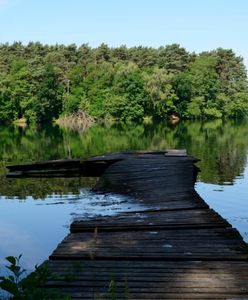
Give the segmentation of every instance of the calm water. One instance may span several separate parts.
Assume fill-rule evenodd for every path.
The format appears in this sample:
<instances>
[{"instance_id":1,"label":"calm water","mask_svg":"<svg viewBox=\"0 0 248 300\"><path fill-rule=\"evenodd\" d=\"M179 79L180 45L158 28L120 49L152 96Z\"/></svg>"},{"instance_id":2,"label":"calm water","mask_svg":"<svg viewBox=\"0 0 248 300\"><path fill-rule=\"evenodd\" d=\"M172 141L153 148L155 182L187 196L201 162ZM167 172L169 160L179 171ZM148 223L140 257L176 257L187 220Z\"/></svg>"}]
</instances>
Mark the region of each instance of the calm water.
<instances>
[{"instance_id":1,"label":"calm water","mask_svg":"<svg viewBox=\"0 0 248 300\"><path fill-rule=\"evenodd\" d=\"M196 187L201 196L216 210L240 231L243 237L248 241L248 168L247 164L248 142L248 121L238 122L223 122L218 120L204 123L198 122L182 122L174 126L163 123L156 125L118 125L106 127L100 126L94 126L86 132L80 133L54 127L44 129L8 127L0 127L0 242L0 270L6 256L23 254L23 265L29 270L33 269L34 265L46 259L68 232L68 226L76 217L82 215L86 218L96 215L113 214L137 205L117 195L96 195L90 191L90 187L94 186L96 180L91 178L42 180L38 179L5 179L5 165L31 161L67 158L85 158L96 154L128 150L185 148L190 154L202 160L198 164L201 170Z\"/></svg>"}]
</instances>

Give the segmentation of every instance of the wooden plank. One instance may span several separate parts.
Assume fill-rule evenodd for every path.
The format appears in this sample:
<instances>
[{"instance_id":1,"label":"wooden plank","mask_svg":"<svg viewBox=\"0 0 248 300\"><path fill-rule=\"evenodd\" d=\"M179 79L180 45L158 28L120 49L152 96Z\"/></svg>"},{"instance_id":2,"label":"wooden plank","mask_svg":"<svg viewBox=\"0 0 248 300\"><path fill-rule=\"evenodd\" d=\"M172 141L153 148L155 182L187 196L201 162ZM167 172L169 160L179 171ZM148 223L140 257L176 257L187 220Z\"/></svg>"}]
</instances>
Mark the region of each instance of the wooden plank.
<instances>
[{"instance_id":1,"label":"wooden plank","mask_svg":"<svg viewBox=\"0 0 248 300\"><path fill-rule=\"evenodd\" d=\"M94 293L94 296L102 295L106 298L92 298L85 298L87 299L145 299L161 299L165 299L173 297L176 297L176 294L182 295L174 299L202 299L204 297L212 296L212 300L215 297L221 297L222 295L232 297L237 296L241 297L242 295L246 295L242 290L238 288L234 289L230 289L230 293L229 291L228 295L225 289L215 288L210 289L198 288L191 288L187 289L183 288L173 288L167 287L168 290L162 289L158 290L157 293L152 290L144 289L137 288L137 289L130 287L118 287L118 286L114 289L116 297L111 297L111 293L109 287L110 283L103 288L95 287L88 288L85 292L84 287L80 287L78 291L74 287L75 294L73 293L74 296L85 297L84 292L90 297L89 293ZM66 287L68 288L63 288L63 291L68 292L70 291L70 287ZM192 298L192 295L198 296L197 298L195 297ZM126 295L128 290L128 298ZM207 298L211 300L211 297ZM141 291L137 292L138 289ZM216 298L219 299L224 299L222 298ZM181 296L184 295L184 297Z\"/></svg>"},{"instance_id":2,"label":"wooden plank","mask_svg":"<svg viewBox=\"0 0 248 300\"><path fill-rule=\"evenodd\" d=\"M129 292L128 296L125 295L125 291L115 293L115 296L113 296L113 299L124 300L130 299L131 300L165 300L163 299L170 300L176 300L180 299L189 300L195 299L202 300L218 300L222 299L229 300L247 300L246 296L242 297L242 294L237 294L237 296L229 293L224 292L220 293L201 293L192 291L191 293L178 290L180 291L168 293L138 293L133 294ZM72 299L77 299L85 300L83 299L92 300L104 300L111 299L111 292L109 291L109 287L106 287L104 292L93 289L90 291L85 291L79 288L78 290L66 288L60 290L62 291Z\"/></svg>"},{"instance_id":3,"label":"wooden plank","mask_svg":"<svg viewBox=\"0 0 248 300\"><path fill-rule=\"evenodd\" d=\"M133 157L145 157L145 158L149 157L168 156L172 157L175 156L180 156L185 157L189 159L191 159L195 161L197 159L188 156L186 150L184 149L167 149L169 150L164 150L158 151L160 150L142 151L130 151L113 153L100 155L89 158L88 160L92 161L107 160L117 159L121 159L121 160Z\"/></svg>"},{"instance_id":4,"label":"wooden plank","mask_svg":"<svg viewBox=\"0 0 248 300\"><path fill-rule=\"evenodd\" d=\"M194 184L197 172L191 160L186 157L160 157L153 156L153 158L140 158L134 157L119 161L109 167L100 179L95 188L95 190L107 192L117 192L136 196L137 192L140 195L153 194L162 193L175 193L175 186L177 187L176 191L180 192L194 191Z\"/></svg>"},{"instance_id":5,"label":"wooden plank","mask_svg":"<svg viewBox=\"0 0 248 300\"><path fill-rule=\"evenodd\" d=\"M185 150L167 150L163 151L138 151L118 153L100 155L89 158L87 160L73 159L62 159L56 160L42 161L27 163L16 165L10 165L6 167L11 171L16 171L39 170L47 169L68 168L73 168L78 167L82 164L94 165L100 163L106 163L109 165L120 160L133 157L153 158L153 157L157 158L158 156L163 157L165 155L171 157L176 156L180 156L184 157L188 159L193 159L188 157Z\"/></svg>"},{"instance_id":6,"label":"wooden plank","mask_svg":"<svg viewBox=\"0 0 248 300\"><path fill-rule=\"evenodd\" d=\"M47 290L56 288L75 299L95 299L91 297L102 295L103 299L108 299L111 295L111 284L115 286L115 292L119 299L225 299L228 297L238 297L241 299L248 296L247 285L248 271L246 262L204 262L200 261L172 262L117 261L77 261L77 265L72 261L48 261L48 267L58 279L47 282L46 286ZM60 266L65 266L62 270ZM241 274L237 273L241 269Z\"/></svg>"},{"instance_id":7,"label":"wooden plank","mask_svg":"<svg viewBox=\"0 0 248 300\"><path fill-rule=\"evenodd\" d=\"M179 228L204 227L225 227L230 226L228 222L223 219L216 213L211 210L205 209L194 209L190 210L161 211L150 212L126 213L121 214L116 217L102 217L96 218L92 220L82 221L75 221L71 224L70 228L71 232L88 231L93 231L97 227L100 231L109 230L115 230L122 229L130 230L130 229L134 230L138 228L144 229L155 228Z\"/></svg>"},{"instance_id":8,"label":"wooden plank","mask_svg":"<svg viewBox=\"0 0 248 300\"><path fill-rule=\"evenodd\" d=\"M227 293L239 295L247 295L247 278L242 280L236 279L231 280L227 278L226 280L219 280L219 277L207 278L192 278L192 281L184 281L183 277L175 278L164 278L152 280L152 278L149 280L142 278L136 280L138 281L132 281L131 276L122 278L114 276L116 274L110 275L103 279L99 279L97 275L91 274L81 278L75 277L68 273L58 273L58 279L47 282L46 287L55 288L71 288L77 291L79 287L85 292L92 289L103 291L108 291L107 287L110 285L111 281L115 283L116 287L120 290L128 286L129 292L132 294L136 293L137 294L142 293L155 294L163 292L165 294L169 292L179 292L184 290L184 293L192 293L193 291L209 293Z\"/></svg>"},{"instance_id":9,"label":"wooden plank","mask_svg":"<svg viewBox=\"0 0 248 300\"><path fill-rule=\"evenodd\" d=\"M11 171L5 176L10 177L70 177L78 177L82 176L89 177L97 177L101 176L108 167L112 164L116 162L116 160L106 161L92 161L70 160L53 160L55 161L38 162L19 165L7 166L7 168Z\"/></svg>"},{"instance_id":10,"label":"wooden plank","mask_svg":"<svg viewBox=\"0 0 248 300\"><path fill-rule=\"evenodd\" d=\"M182 277L187 278L186 274L190 274L190 277L201 277L205 278L210 276L214 278L216 277L221 278L247 278L248 275L247 262L235 261L220 261L216 262L208 261L179 261L175 262L169 261L142 261L116 260L79 260L75 261L71 260L59 260L61 261L51 260L46 262L50 271L56 274L76 272L76 276L87 276L87 274L96 274L101 277L104 276L109 276L114 273L117 276L130 276L132 280L136 280L136 276L148 276L148 278L160 277L164 278L171 277Z\"/></svg>"},{"instance_id":11,"label":"wooden plank","mask_svg":"<svg viewBox=\"0 0 248 300\"><path fill-rule=\"evenodd\" d=\"M248 251L245 250L246 244L241 242L239 238L232 238L225 236L215 236L209 235L202 236L198 231L198 235L192 236L192 231L187 237L187 229L182 230L178 230L176 235L168 234L166 230L159 230L158 232L144 231L140 234L136 231L132 232L120 232L116 233L100 232L96 232L92 234L78 233L70 234L59 244L57 248L50 257L50 259L63 259L67 258L72 259L93 258L95 259L110 258L164 259L174 259L229 260L235 260L248 259Z\"/></svg>"},{"instance_id":12,"label":"wooden plank","mask_svg":"<svg viewBox=\"0 0 248 300\"><path fill-rule=\"evenodd\" d=\"M196 260L186 261L180 261L176 262L170 261L160 261L162 262L154 261L148 261L140 260L134 261L126 259L122 260L118 260L113 258L111 261L107 260L100 260L96 261L92 260L78 260L77 262L68 260L65 260L60 262L48 260L44 262L44 264L48 263L49 265L54 266L66 265L67 266L79 266L93 268L97 267L102 268L130 269L130 267L136 269L150 269L159 270L163 269L167 272L173 272L177 269L188 269L190 272L195 270L199 271L200 269L201 271L208 270L206 271L220 270L225 272L234 270L239 269L243 269L248 273L247 261L222 261L216 262Z\"/></svg>"},{"instance_id":13,"label":"wooden plank","mask_svg":"<svg viewBox=\"0 0 248 300\"><path fill-rule=\"evenodd\" d=\"M136 203L141 203L143 207L140 207L139 211L151 210L152 209L157 211L162 209L165 210L186 209L184 210L195 208L209 208L209 207L198 194L194 191L185 191L184 193L180 192L166 193L162 191L161 192L157 191L156 193L151 193L147 192L144 197L143 193L135 193L132 198L128 195L127 200L131 200Z\"/></svg>"},{"instance_id":14,"label":"wooden plank","mask_svg":"<svg viewBox=\"0 0 248 300\"><path fill-rule=\"evenodd\" d=\"M63 167L63 168L66 167L70 168L71 167L75 167L79 165L81 161L78 159L68 159L64 160L52 160L39 162L35 162L27 163L16 165L11 165L5 166L11 171L20 171L36 169L36 170L40 169L49 168L49 169Z\"/></svg>"}]
</instances>

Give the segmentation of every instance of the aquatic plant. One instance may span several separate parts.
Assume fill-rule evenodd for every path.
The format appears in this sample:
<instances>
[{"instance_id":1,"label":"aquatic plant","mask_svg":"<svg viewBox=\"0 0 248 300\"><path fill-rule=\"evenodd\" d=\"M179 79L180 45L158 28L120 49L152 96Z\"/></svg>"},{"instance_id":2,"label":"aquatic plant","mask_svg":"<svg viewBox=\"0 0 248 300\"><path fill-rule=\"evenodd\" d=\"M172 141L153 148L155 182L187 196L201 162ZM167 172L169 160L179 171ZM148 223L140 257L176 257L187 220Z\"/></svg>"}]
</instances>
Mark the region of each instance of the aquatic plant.
<instances>
[{"instance_id":1,"label":"aquatic plant","mask_svg":"<svg viewBox=\"0 0 248 300\"><path fill-rule=\"evenodd\" d=\"M10 265L5 266L8 270L8 274L4 276L0 276L0 287L3 291L7 292L6 298L14 300L44 300L48 299L53 300L69 300L71 297L65 297L61 295L58 291L54 290L48 292L48 291L42 288L46 282L54 277L52 273L49 270L46 264L38 267L36 264L35 271L28 275L26 270L20 266L20 260L22 255L16 256L18 257L10 256L6 257L6 259Z\"/></svg>"}]
</instances>

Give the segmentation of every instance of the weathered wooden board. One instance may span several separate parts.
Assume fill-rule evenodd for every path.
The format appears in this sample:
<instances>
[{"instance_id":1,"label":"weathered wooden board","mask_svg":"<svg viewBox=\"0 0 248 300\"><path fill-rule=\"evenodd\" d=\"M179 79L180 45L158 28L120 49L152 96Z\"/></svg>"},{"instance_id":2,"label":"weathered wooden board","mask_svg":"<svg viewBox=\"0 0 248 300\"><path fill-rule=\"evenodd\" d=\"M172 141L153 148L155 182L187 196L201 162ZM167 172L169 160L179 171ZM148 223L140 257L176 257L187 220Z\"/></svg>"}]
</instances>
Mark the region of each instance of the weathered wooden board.
<instances>
[{"instance_id":1,"label":"weathered wooden board","mask_svg":"<svg viewBox=\"0 0 248 300\"><path fill-rule=\"evenodd\" d=\"M246 262L215 262L187 261L179 262L161 261L157 262L112 260L65 261L48 261L48 268L56 275L54 279L47 282L46 286L47 290L57 288L66 294L70 295L72 299L110 299L115 293L116 299L200 299L232 299L247 299L248 295L248 271Z\"/></svg>"},{"instance_id":2,"label":"weathered wooden board","mask_svg":"<svg viewBox=\"0 0 248 300\"><path fill-rule=\"evenodd\" d=\"M136 197L141 197L148 194L158 195L173 194L176 192L184 192L193 191L197 171L193 164L193 159L183 156L174 157L172 156L153 156L152 158L134 157L116 162L117 163L111 165L105 172L99 181L95 188L95 190L107 192L116 192L135 196Z\"/></svg>"},{"instance_id":3,"label":"weathered wooden board","mask_svg":"<svg viewBox=\"0 0 248 300\"><path fill-rule=\"evenodd\" d=\"M76 159L65 159L35 162L7 166L10 172L7 175L7 177L17 178L20 177L43 177L47 178L52 177L78 177L80 176L97 177L101 176L104 172L110 165L115 163L119 161L134 157L144 158L165 157L187 157L185 150L169 150L167 151L150 151L128 152L123 152L104 155L97 156L89 158L84 160Z\"/></svg>"},{"instance_id":4,"label":"weathered wooden board","mask_svg":"<svg viewBox=\"0 0 248 300\"><path fill-rule=\"evenodd\" d=\"M38 162L19 165L15 165L6 167L11 171L7 175L7 177L17 178L18 177L42 177L46 178L53 177L78 177L82 176L87 177L97 177L101 176L108 167L112 164L116 162L116 160L100 161L93 161L71 160L53 160L55 161Z\"/></svg>"},{"instance_id":5,"label":"weathered wooden board","mask_svg":"<svg viewBox=\"0 0 248 300\"><path fill-rule=\"evenodd\" d=\"M116 231L121 230L154 229L185 228L185 229L194 227L199 228L210 227L225 227L230 226L229 223L222 218L215 212L209 209L187 209L189 210L155 211L148 211L129 213L123 213L115 217L103 217L95 218L92 220L87 220L75 221L70 225L71 232L79 232L94 231L96 227L100 231Z\"/></svg>"},{"instance_id":6,"label":"weathered wooden board","mask_svg":"<svg viewBox=\"0 0 248 300\"><path fill-rule=\"evenodd\" d=\"M145 231L117 232L101 232L100 228L100 232L88 233L76 233L70 234L59 244L57 248L50 257L50 259L80 259L84 258L105 259L117 258L122 259L126 258L131 259L139 259L143 258L148 259L169 259L222 260L235 260L248 259L248 252L246 249L246 244L241 242L238 238L227 235L225 231L221 233L215 229L209 230L209 234L205 229L201 235L201 230L198 229L196 234L191 230L182 229L176 231L174 235L172 230Z\"/></svg>"}]
</instances>

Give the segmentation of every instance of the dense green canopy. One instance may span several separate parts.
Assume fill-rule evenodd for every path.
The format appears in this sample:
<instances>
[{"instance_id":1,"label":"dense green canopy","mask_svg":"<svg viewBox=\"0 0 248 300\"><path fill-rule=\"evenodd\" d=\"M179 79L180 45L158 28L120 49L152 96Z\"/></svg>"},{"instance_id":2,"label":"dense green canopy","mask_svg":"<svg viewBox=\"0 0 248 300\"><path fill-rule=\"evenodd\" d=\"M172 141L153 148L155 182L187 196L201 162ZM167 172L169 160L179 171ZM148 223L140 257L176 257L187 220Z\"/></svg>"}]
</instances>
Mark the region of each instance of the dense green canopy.
<instances>
[{"instance_id":1,"label":"dense green canopy","mask_svg":"<svg viewBox=\"0 0 248 300\"><path fill-rule=\"evenodd\" d=\"M105 43L96 48L92 48L85 44L78 47L74 44L66 46L62 45L49 46L31 42L26 46L18 42L11 44L0 44L0 122L9 122L24 117L30 122L41 122L45 123L57 118L61 115L68 115L83 110L97 119L110 118L125 120L136 120L148 116L162 120L172 114L176 114L182 118L218 118L229 117L240 118L248 115L248 88L246 71L241 57L236 56L232 50L219 49L198 54L190 53L183 48L176 44L164 46L157 49L142 46L129 48L122 46L115 48L110 48Z\"/></svg>"}]
</instances>

